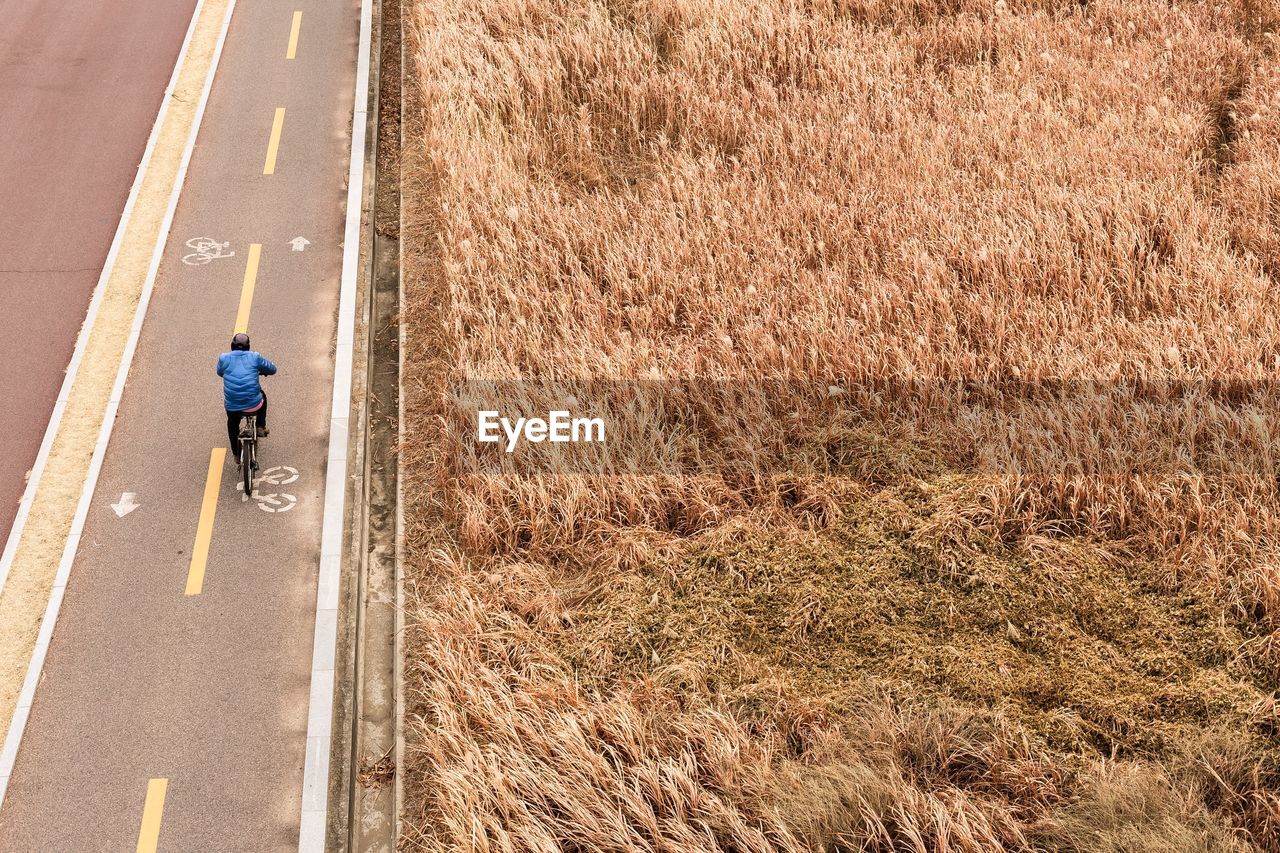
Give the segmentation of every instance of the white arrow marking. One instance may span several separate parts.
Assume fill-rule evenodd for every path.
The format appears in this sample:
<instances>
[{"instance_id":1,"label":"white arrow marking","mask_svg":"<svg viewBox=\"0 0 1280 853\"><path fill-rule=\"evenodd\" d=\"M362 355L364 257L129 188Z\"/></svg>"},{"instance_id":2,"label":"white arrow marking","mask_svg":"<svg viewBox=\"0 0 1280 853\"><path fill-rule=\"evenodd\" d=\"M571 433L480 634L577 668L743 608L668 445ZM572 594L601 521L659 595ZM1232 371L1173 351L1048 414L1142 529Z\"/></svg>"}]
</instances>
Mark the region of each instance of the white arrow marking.
<instances>
[{"instance_id":1,"label":"white arrow marking","mask_svg":"<svg viewBox=\"0 0 1280 853\"><path fill-rule=\"evenodd\" d=\"M134 502L136 495L130 492L123 492L119 502L111 504L112 509L114 510L118 517L123 517L141 506Z\"/></svg>"},{"instance_id":2,"label":"white arrow marking","mask_svg":"<svg viewBox=\"0 0 1280 853\"><path fill-rule=\"evenodd\" d=\"M289 241L293 252L302 252L311 243L305 238L300 236Z\"/></svg>"}]
</instances>

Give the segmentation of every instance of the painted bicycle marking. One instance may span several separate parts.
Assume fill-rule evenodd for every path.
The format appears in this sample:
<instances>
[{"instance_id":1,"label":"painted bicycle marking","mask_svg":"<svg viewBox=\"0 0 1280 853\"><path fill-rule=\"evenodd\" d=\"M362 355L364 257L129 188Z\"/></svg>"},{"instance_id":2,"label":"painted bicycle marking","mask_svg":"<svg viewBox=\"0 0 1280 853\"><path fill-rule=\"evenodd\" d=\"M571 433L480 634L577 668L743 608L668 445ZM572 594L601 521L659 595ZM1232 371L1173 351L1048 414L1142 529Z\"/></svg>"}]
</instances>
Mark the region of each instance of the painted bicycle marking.
<instances>
[{"instance_id":1,"label":"painted bicycle marking","mask_svg":"<svg viewBox=\"0 0 1280 853\"><path fill-rule=\"evenodd\" d=\"M294 508L297 503L297 497L291 494L283 493L255 494L255 499L259 509L268 512L286 512Z\"/></svg>"},{"instance_id":2,"label":"painted bicycle marking","mask_svg":"<svg viewBox=\"0 0 1280 853\"><path fill-rule=\"evenodd\" d=\"M287 466L274 466L267 469L255 480L255 484L261 482L277 486L287 485L292 483L299 479L299 472L294 468Z\"/></svg>"},{"instance_id":3,"label":"painted bicycle marking","mask_svg":"<svg viewBox=\"0 0 1280 853\"><path fill-rule=\"evenodd\" d=\"M186 246L195 251L182 257L183 263L189 265L201 265L206 264L215 259L231 257L235 255L235 251L224 251L230 247L230 242L219 242L210 238L202 237L197 237L186 241Z\"/></svg>"},{"instance_id":4,"label":"painted bicycle marking","mask_svg":"<svg viewBox=\"0 0 1280 853\"><path fill-rule=\"evenodd\" d=\"M242 502L246 502L251 498L255 501L259 509L272 513L281 513L291 511L297 505L297 497L292 494L281 492L262 493L260 486L264 485L277 487L291 484L299 479L299 470L289 466L274 466L265 470L252 480L252 494L247 496L243 494L243 483L237 482L236 489L242 492Z\"/></svg>"}]
</instances>

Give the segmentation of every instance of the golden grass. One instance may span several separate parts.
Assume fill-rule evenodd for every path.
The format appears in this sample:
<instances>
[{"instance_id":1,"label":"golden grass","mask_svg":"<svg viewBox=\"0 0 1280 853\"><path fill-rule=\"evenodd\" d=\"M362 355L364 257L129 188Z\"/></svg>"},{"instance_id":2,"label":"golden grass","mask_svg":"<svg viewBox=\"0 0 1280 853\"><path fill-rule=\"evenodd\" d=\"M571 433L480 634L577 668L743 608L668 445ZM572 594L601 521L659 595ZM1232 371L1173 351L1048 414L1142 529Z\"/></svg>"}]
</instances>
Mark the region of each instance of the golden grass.
<instances>
[{"instance_id":1,"label":"golden grass","mask_svg":"<svg viewBox=\"0 0 1280 853\"><path fill-rule=\"evenodd\" d=\"M1280 74L1276 3L822 2L699 0L422 0L410 16L403 164L406 299L405 447L409 633L405 848L472 850L1280 850L1280 488L1277 484L1280 346ZM623 426L597 477L547 454L510 459L474 450L474 395L525 414L570 392Z\"/></svg>"}]
</instances>

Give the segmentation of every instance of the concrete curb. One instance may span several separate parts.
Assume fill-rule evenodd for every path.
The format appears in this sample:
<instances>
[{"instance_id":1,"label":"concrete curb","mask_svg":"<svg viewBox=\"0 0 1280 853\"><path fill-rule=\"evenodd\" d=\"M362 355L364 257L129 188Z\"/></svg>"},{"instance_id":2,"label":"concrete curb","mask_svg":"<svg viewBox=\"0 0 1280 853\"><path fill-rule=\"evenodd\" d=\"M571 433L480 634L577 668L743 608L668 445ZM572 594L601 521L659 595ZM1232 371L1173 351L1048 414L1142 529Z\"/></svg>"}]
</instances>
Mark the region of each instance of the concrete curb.
<instances>
[{"instance_id":1,"label":"concrete curb","mask_svg":"<svg viewBox=\"0 0 1280 853\"><path fill-rule=\"evenodd\" d=\"M364 390L352 407L363 419L352 428L353 454L360 468L359 510L349 513L350 540L360 546L347 549L354 571L347 573L344 600L342 672L350 677L339 692L347 725L341 734L335 728L335 741L346 733L347 766L340 769L335 756L331 779L331 803L345 793L339 810L345 809L345 827L330 819L330 847L357 853L382 853L395 845L397 812L394 783L398 779L396 745L398 714L394 684L397 669L396 648L398 557L395 525L399 491L399 465L390 461L397 456L400 385L398 318L400 306L399 231L391 223L398 220L399 169L400 0L378 0L373 37L377 60L370 82L376 136L372 148L371 269L362 291L365 311L356 362L365 369L355 384Z\"/></svg>"},{"instance_id":2,"label":"concrete curb","mask_svg":"<svg viewBox=\"0 0 1280 853\"><path fill-rule=\"evenodd\" d=\"M341 285L335 351L328 462L326 477L313 649L299 839L299 853L323 853L328 829L331 758L335 732L335 683L340 595L347 515L348 470L357 297L365 255L362 239L366 209L365 171L368 166L369 125L377 110L370 111L369 91L373 0L362 0L353 111Z\"/></svg>"}]
</instances>

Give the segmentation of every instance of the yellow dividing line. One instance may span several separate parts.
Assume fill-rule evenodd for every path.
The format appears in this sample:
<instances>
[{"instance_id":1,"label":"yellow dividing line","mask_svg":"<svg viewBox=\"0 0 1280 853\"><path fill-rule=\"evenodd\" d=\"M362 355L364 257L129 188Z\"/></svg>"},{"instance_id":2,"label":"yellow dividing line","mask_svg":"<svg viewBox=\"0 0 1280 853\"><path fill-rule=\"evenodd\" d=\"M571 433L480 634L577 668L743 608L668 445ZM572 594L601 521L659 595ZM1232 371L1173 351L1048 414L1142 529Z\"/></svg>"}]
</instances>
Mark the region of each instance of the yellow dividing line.
<instances>
[{"instance_id":1,"label":"yellow dividing line","mask_svg":"<svg viewBox=\"0 0 1280 853\"><path fill-rule=\"evenodd\" d=\"M247 333L249 320L256 283L262 246L255 243L250 246L242 287L242 291L234 329L234 333Z\"/></svg>"},{"instance_id":2,"label":"yellow dividing line","mask_svg":"<svg viewBox=\"0 0 1280 853\"><path fill-rule=\"evenodd\" d=\"M265 160L263 175L270 175L274 174L276 164L278 149L285 116L285 108L280 107L276 109Z\"/></svg>"},{"instance_id":3,"label":"yellow dividing line","mask_svg":"<svg viewBox=\"0 0 1280 853\"><path fill-rule=\"evenodd\" d=\"M207 477L185 592L187 596L199 595L202 591L203 583L216 512L222 471L227 453L227 447L212 448Z\"/></svg>"},{"instance_id":4,"label":"yellow dividing line","mask_svg":"<svg viewBox=\"0 0 1280 853\"><path fill-rule=\"evenodd\" d=\"M300 10L293 13L292 22L286 58L292 60L296 58L296 55L301 23L303 12Z\"/></svg>"},{"instance_id":5,"label":"yellow dividing line","mask_svg":"<svg viewBox=\"0 0 1280 853\"><path fill-rule=\"evenodd\" d=\"M137 853L154 853L157 849L168 779L164 778L151 778L148 783L141 826L136 849Z\"/></svg>"}]
</instances>

